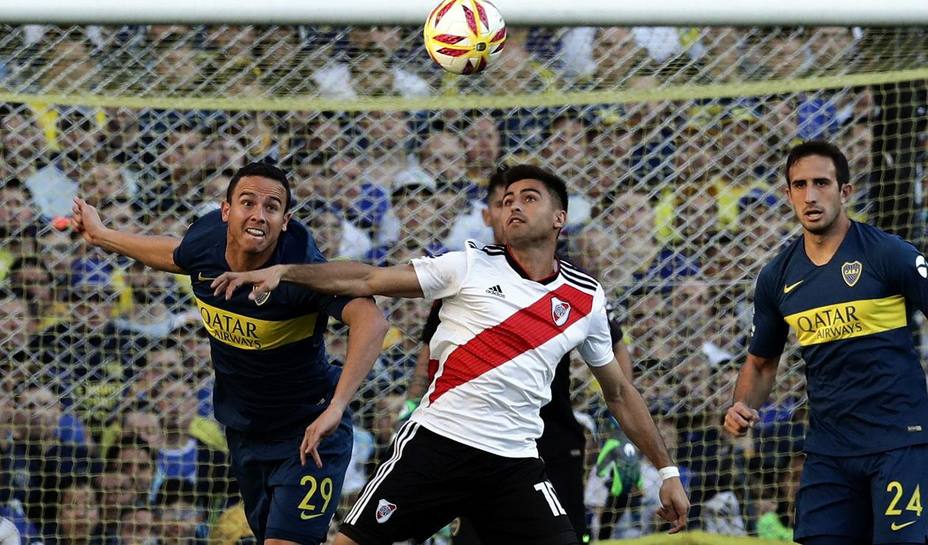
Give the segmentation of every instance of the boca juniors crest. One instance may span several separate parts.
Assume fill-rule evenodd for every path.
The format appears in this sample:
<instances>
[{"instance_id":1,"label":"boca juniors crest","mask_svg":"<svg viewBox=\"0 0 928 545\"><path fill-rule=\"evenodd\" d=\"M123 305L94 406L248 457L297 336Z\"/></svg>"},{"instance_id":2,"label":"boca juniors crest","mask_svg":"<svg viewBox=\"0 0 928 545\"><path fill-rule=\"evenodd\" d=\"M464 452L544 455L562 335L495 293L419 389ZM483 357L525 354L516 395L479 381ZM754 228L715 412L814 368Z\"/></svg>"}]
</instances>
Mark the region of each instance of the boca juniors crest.
<instances>
[{"instance_id":1,"label":"boca juniors crest","mask_svg":"<svg viewBox=\"0 0 928 545\"><path fill-rule=\"evenodd\" d=\"M851 287L855 286L861 276L862 270L862 264L858 261L843 263L841 270L843 279L848 286Z\"/></svg>"},{"instance_id":2,"label":"boca juniors crest","mask_svg":"<svg viewBox=\"0 0 928 545\"><path fill-rule=\"evenodd\" d=\"M562 326L568 320L571 309L570 304L556 297L552 297L551 303L552 305L552 318L556 326Z\"/></svg>"}]
</instances>

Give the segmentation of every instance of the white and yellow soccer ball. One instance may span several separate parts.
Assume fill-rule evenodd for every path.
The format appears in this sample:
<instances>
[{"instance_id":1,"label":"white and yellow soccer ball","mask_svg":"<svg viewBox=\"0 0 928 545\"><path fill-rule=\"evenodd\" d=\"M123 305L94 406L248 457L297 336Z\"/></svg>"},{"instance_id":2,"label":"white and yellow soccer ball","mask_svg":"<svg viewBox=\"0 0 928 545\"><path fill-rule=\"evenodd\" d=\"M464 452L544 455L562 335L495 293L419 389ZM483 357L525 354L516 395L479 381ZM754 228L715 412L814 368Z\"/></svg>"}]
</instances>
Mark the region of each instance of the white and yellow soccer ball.
<instances>
[{"instance_id":1,"label":"white and yellow soccer ball","mask_svg":"<svg viewBox=\"0 0 928 545\"><path fill-rule=\"evenodd\" d=\"M441 0L434 10L430 13L424 26L423 35L426 49L433 61L446 70L459 74L471 74L479 72L486 68L501 52L506 38L506 26L501 14L493 4L486 0Z\"/></svg>"}]
</instances>

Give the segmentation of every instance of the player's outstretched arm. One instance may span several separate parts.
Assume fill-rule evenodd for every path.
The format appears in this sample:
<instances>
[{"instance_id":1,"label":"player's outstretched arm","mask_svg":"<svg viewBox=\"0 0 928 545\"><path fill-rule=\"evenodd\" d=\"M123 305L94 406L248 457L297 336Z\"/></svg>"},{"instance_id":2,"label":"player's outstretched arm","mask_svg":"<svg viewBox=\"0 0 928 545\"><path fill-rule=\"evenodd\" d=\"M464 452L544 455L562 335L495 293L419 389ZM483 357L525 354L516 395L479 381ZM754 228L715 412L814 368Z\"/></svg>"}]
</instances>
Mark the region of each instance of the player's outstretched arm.
<instances>
[{"instance_id":1,"label":"player's outstretched arm","mask_svg":"<svg viewBox=\"0 0 928 545\"><path fill-rule=\"evenodd\" d=\"M279 265L255 271L224 273L211 283L216 295L224 293L227 300L242 285L251 284L255 287L249 297L253 299L275 289L282 280L303 286L320 293L357 297L378 295L413 298L424 296L413 266L408 264L385 267L377 267L354 261L337 261L317 264Z\"/></svg>"},{"instance_id":2,"label":"player's outstretched arm","mask_svg":"<svg viewBox=\"0 0 928 545\"><path fill-rule=\"evenodd\" d=\"M349 326L347 352L342 373L328 408L306 428L300 450L301 463L305 466L307 454L312 457L317 466L321 468L323 463L317 449L321 440L335 431L339 425L345 410L363 380L367 376L380 353L384 338L389 327L381 311L370 298L357 298L349 302L342 311L342 321Z\"/></svg>"},{"instance_id":3,"label":"player's outstretched arm","mask_svg":"<svg viewBox=\"0 0 928 545\"><path fill-rule=\"evenodd\" d=\"M76 197L73 201L71 223L72 229L81 235L86 242L101 249L137 260L154 269L176 273L184 272L174 261L173 254L180 242L177 238L165 236L148 236L121 232L104 226L95 207Z\"/></svg>"},{"instance_id":4,"label":"player's outstretched arm","mask_svg":"<svg viewBox=\"0 0 928 545\"><path fill-rule=\"evenodd\" d=\"M743 436L759 419L758 408L764 403L769 396L775 383L777 368L780 356L770 358L757 356L749 353L746 362L740 370L733 398L733 404L726 413L724 423L724 429L734 436Z\"/></svg>"},{"instance_id":5,"label":"player's outstretched arm","mask_svg":"<svg viewBox=\"0 0 928 545\"><path fill-rule=\"evenodd\" d=\"M659 470L673 467L672 460L642 397L614 358L610 363L603 366L590 368L602 388L604 398L611 413L618 421L622 430L629 438ZM661 507L658 511L659 516L673 525L669 533L677 533L685 528L690 504L678 474L675 476L665 476L660 492Z\"/></svg>"}]
</instances>

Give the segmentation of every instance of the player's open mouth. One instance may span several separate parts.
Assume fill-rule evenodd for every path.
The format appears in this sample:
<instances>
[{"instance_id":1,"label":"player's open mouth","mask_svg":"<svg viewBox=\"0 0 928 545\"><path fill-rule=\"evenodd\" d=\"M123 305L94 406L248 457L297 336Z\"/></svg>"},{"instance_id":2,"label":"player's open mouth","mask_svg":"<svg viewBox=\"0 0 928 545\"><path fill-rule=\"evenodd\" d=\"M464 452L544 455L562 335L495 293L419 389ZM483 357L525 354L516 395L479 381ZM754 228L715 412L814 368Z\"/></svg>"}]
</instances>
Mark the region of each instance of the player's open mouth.
<instances>
[{"instance_id":1,"label":"player's open mouth","mask_svg":"<svg viewBox=\"0 0 928 545\"><path fill-rule=\"evenodd\" d=\"M524 219L520 217L511 217L507 222L507 224L521 223L525 223Z\"/></svg>"},{"instance_id":2,"label":"player's open mouth","mask_svg":"<svg viewBox=\"0 0 928 545\"><path fill-rule=\"evenodd\" d=\"M807 219L815 221L821 218L824 213L820 210L810 210L803 213Z\"/></svg>"},{"instance_id":3,"label":"player's open mouth","mask_svg":"<svg viewBox=\"0 0 928 545\"><path fill-rule=\"evenodd\" d=\"M246 227L245 232L250 235L259 238L264 238L266 234L263 230L258 229L254 228L247 228Z\"/></svg>"}]
</instances>

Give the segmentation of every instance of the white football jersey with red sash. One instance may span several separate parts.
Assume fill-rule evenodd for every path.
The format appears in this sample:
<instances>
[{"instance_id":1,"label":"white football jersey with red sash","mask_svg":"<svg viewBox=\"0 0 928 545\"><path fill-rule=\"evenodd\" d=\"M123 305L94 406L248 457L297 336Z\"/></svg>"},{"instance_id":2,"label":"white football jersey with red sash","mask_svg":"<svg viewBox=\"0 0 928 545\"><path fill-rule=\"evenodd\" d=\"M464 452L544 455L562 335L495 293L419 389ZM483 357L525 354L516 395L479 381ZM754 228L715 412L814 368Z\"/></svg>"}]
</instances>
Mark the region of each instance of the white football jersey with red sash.
<instances>
[{"instance_id":1,"label":"white football jersey with red sash","mask_svg":"<svg viewBox=\"0 0 928 545\"><path fill-rule=\"evenodd\" d=\"M411 419L437 434L479 449L506 457L538 457L535 439L541 435L544 426L538 412L550 399L550 387L557 365L564 355L576 348L589 366L603 366L614 358L602 287L595 280L564 261L558 261L558 270L550 277L541 281L530 280L504 246L483 246L468 240L464 251L452 252L433 258L419 258L411 261L426 299L443 299L439 325L430 343L430 368L437 365L429 388Z\"/></svg>"}]
</instances>

